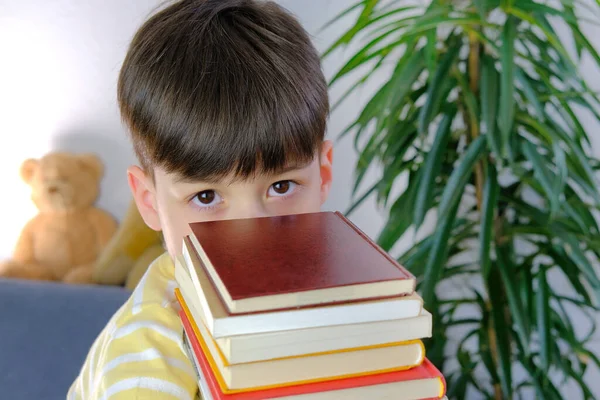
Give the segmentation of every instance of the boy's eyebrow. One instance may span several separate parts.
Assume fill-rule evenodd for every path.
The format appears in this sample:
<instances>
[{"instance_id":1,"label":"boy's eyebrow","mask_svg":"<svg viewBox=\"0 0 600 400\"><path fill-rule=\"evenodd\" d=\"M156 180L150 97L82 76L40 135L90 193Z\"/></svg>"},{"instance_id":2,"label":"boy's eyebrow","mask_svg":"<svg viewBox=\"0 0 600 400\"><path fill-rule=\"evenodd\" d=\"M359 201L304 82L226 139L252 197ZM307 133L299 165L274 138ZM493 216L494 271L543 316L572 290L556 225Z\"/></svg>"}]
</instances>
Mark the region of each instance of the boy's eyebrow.
<instances>
[{"instance_id":1,"label":"boy's eyebrow","mask_svg":"<svg viewBox=\"0 0 600 400\"><path fill-rule=\"evenodd\" d=\"M306 167L310 164L311 164L313 160L308 160L308 161L292 163L285 166L273 172L273 175L278 175L292 171L305 168Z\"/></svg>"},{"instance_id":2,"label":"boy's eyebrow","mask_svg":"<svg viewBox=\"0 0 600 400\"><path fill-rule=\"evenodd\" d=\"M197 184L201 183L214 184L223 183L224 177L219 175L220 176L211 176L201 179L194 177L177 174L175 178L175 183ZM313 160L309 160L307 161L290 163L268 174L274 176L279 175L296 170L302 169L306 167L311 164ZM240 177L234 177L232 181L239 179L243 179ZM258 174L262 173L259 170L257 173Z\"/></svg>"}]
</instances>

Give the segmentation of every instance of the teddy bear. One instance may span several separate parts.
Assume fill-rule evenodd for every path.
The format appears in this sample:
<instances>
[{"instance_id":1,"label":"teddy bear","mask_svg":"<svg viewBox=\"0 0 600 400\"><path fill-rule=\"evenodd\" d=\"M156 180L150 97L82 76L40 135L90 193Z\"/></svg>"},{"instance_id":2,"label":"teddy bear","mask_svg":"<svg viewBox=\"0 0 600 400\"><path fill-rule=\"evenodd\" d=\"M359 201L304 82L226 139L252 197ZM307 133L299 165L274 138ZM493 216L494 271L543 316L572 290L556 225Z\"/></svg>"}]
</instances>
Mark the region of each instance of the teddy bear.
<instances>
[{"instance_id":1,"label":"teddy bear","mask_svg":"<svg viewBox=\"0 0 600 400\"><path fill-rule=\"evenodd\" d=\"M29 159L23 162L20 169L21 178L31 187L31 197L38 210L38 214L25 225L16 244L12 259L0 264L0 277L47 280L74 283L93 283L93 266L98 256L117 230L117 222L110 214L94 206L99 194L99 184L105 168L99 158L93 154L78 154L57 151L49 153L40 159Z\"/></svg>"},{"instance_id":2,"label":"teddy bear","mask_svg":"<svg viewBox=\"0 0 600 400\"><path fill-rule=\"evenodd\" d=\"M153 261L165 252L161 234L149 228L143 220L134 201L131 200L127 211L116 232L95 263L93 277L95 283L107 285L122 285L131 290L135 288Z\"/></svg>"}]
</instances>

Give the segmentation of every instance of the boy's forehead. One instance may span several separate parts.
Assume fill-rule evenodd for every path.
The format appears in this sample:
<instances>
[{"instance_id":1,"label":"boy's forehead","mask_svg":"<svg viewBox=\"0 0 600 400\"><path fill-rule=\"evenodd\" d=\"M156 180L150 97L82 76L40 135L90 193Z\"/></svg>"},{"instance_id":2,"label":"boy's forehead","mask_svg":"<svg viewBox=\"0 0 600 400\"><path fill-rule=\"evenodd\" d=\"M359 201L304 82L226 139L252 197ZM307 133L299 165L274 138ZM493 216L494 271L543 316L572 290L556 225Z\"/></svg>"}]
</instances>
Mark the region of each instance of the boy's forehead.
<instances>
[{"instance_id":1,"label":"boy's forehead","mask_svg":"<svg viewBox=\"0 0 600 400\"><path fill-rule=\"evenodd\" d=\"M243 182L250 182L258 180L262 178L269 178L290 172L300 170L307 168L316 161L316 156L315 159L303 162L295 161L291 161L276 170L271 171L267 171L263 169L259 169L249 176L242 176L238 174L233 170L226 174L213 175L200 179L194 177L186 176L178 172L166 172L166 174L174 183L191 184L204 183L229 185L234 183Z\"/></svg>"}]
</instances>

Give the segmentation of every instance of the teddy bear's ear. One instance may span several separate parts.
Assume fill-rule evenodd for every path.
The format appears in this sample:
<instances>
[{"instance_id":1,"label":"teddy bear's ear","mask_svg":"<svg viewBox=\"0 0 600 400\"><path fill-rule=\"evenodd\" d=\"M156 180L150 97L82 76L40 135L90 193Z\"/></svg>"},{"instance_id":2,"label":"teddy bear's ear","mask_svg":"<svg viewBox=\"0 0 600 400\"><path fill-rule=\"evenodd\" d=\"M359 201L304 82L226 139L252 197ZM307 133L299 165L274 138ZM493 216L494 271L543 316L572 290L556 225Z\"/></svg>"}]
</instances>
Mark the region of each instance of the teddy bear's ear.
<instances>
[{"instance_id":1,"label":"teddy bear's ear","mask_svg":"<svg viewBox=\"0 0 600 400\"><path fill-rule=\"evenodd\" d=\"M100 179L103 175L104 171L104 166L101 160L94 154L89 153L87 154L83 154L78 156L78 160L84 168L86 168L92 172L96 178L96 179Z\"/></svg>"},{"instance_id":2,"label":"teddy bear's ear","mask_svg":"<svg viewBox=\"0 0 600 400\"><path fill-rule=\"evenodd\" d=\"M22 179L25 183L30 184L33 177L39 166L39 160L31 158L26 160L22 163L20 169L20 175Z\"/></svg>"}]
</instances>

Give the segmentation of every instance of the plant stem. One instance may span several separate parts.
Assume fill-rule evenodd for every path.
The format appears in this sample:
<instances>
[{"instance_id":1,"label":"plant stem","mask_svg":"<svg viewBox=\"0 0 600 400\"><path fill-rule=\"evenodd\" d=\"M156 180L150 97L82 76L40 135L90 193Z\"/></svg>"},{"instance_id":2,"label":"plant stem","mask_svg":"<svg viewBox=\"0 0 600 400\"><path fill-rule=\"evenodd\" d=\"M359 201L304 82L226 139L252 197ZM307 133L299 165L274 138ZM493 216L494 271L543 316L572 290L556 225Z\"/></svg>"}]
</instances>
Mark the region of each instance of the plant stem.
<instances>
[{"instance_id":1,"label":"plant stem","mask_svg":"<svg viewBox=\"0 0 600 400\"><path fill-rule=\"evenodd\" d=\"M480 68L480 57L481 45L475 33L470 31L469 36L469 48L470 48L468 60L469 84L471 92L476 96L479 94ZM484 183L483 162L479 162L475 167L475 180L476 194L478 209L482 210L482 200ZM472 120L467 126L469 130L471 140L475 140L480 135L479 124L477 120Z\"/></svg>"},{"instance_id":2,"label":"plant stem","mask_svg":"<svg viewBox=\"0 0 600 400\"><path fill-rule=\"evenodd\" d=\"M480 66L480 59L481 45L475 32L470 32L468 36L469 40L468 73L470 90L475 96L479 97ZM484 182L484 162L483 160L475 165L475 187L477 204L477 208L481 216ZM489 342L490 350L494 364L499 367L497 340L492 324L489 324L487 333ZM469 136L470 140L475 140L480 134L479 125L477 120L467 121L468 117L463 113L465 117L465 124L469 132ZM499 382L495 382L493 386L494 388L494 398L497 400L502 400L504 397L501 386ZM492 306L488 302L486 305L489 312Z\"/></svg>"},{"instance_id":3,"label":"plant stem","mask_svg":"<svg viewBox=\"0 0 600 400\"><path fill-rule=\"evenodd\" d=\"M497 345L497 341L492 322L490 323L487 330L489 344L492 357L494 364L498 367ZM494 395L496 400L503 400L503 394L500 382L495 382L493 385L494 391ZM489 313L491 309L491 305L488 301L486 304Z\"/></svg>"}]
</instances>

